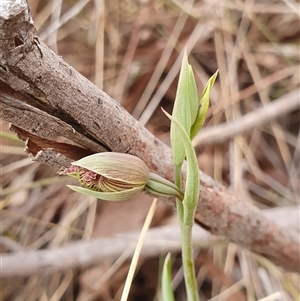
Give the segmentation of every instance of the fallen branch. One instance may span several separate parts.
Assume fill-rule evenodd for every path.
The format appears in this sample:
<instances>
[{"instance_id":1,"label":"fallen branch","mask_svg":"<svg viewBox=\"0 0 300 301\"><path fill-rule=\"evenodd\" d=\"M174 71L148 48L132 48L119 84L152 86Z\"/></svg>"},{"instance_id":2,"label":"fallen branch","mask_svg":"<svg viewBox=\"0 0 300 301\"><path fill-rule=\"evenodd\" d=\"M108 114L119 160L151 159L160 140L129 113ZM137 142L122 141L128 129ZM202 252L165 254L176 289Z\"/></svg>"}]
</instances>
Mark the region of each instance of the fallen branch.
<instances>
[{"instance_id":1,"label":"fallen branch","mask_svg":"<svg viewBox=\"0 0 300 301\"><path fill-rule=\"evenodd\" d=\"M71 67L39 40L36 34L26 1L2 0L0 12L0 89L1 117L13 124L12 128L26 143L27 150L34 160L45 163L62 167L86 154L104 151L112 151L132 154L141 158L151 170L170 180L173 180L173 168L170 148L157 139L131 116L117 103ZM299 248L299 238L298 234L274 223L263 215L261 211L248 202L240 198L205 174L201 172L201 197L199 201L195 221L213 234L221 235L246 248L263 255L279 265L291 271L300 271ZM58 137L66 137L72 143L59 143L54 141Z\"/></svg>"},{"instance_id":2,"label":"fallen branch","mask_svg":"<svg viewBox=\"0 0 300 301\"><path fill-rule=\"evenodd\" d=\"M27 250L21 251L19 248L16 253L16 247L10 242L1 244L11 248L15 253L2 255L1 277L29 276L40 272L45 273L51 273L66 270L70 268L85 268L92 265L96 265L108 258L114 260L120 257L125 251L129 258L133 253L141 231L133 231L116 235L109 238L99 238L88 241L81 241L71 242L64 246L56 249L40 250ZM179 225L168 225L161 227L153 228L148 230L142 252L142 256L156 256L170 252L179 252L181 248L180 230ZM264 210L263 214L269 217L278 224L285 224L286 229L293 229L299 231L298 222L299 208L288 207L286 208L280 208ZM199 227L193 227L193 241L195 246L204 244L208 246L219 241L207 232ZM285 216L289 216L288 221Z\"/></svg>"},{"instance_id":3,"label":"fallen branch","mask_svg":"<svg viewBox=\"0 0 300 301\"><path fill-rule=\"evenodd\" d=\"M81 241L71 242L65 246L55 249L26 251L22 251L11 254L5 254L2 256L1 277L24 276L29 276L38 273L51 273L77 267L87 267L98 263L108 258L113 259L117 259L125 250L129 258L133 254L140 232L130 232L128 233L121 233L115 236L108 238L104 238L94 239L90 241ZM153 256L169 252L175 252L179 250L181 245L180 240L180 228L176 225L171 226L157 227L148 231L142 251L142 256ZM199 241L211 241L211 235L197 226L194 237Z\"/></svg>"}]
</instances>

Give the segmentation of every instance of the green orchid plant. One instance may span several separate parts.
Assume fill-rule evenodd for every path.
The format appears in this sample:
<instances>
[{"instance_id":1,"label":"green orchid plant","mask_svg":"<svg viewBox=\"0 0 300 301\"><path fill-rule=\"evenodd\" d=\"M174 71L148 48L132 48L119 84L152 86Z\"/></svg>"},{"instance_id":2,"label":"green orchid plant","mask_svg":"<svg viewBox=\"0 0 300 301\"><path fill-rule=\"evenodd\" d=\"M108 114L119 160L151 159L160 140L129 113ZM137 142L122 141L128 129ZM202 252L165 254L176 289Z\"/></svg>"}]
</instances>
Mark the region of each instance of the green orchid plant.
<instances>
[{"instance_id":1,"label":"green orchid plant","mask_svg":"<svg viewBox=\"0 0 300 301\"><path fill-rule=\"evenodd\" d=\"M211 89L217 76L218 71L209 79L199 99L192 67L188 62L186 51L183 58L176 96L173 109L172 116L163 111L171 121L171 142L173 154L174 172L175 185L181 190L182 188L182 166L185 158L187 162L187 171L184 196L183 200L177 199L176 203L178 216L181 230L182 250L182 260L188 301L199 301L193 258L192 239L192 227L194 223L194 217L199 198L200 190L200 180L196 154L192 145L192 140L204 124L205 118L209 105L209 98ZM162 291L169 293L163 297L165 301L173 300L169 297L171 293L170 289L162 287ZM163 275L168 274L164 270ZM166 280L161 283L165 284Z\"/></svg>"},{"instance_id":2,"label":"green orchid plant","mask_svg":"<svg viewBox=\"0 0 300 301\"><path fill-rule=\"evenodd\" d=\"M200 180L196 155L192 144L192 140L204 124L205 118L209 105L210 92L217 76L217 72L210 78L199 99L192 67L188 62L186 52L183 58L172 116L163 110L166 115L171 121L171 131L170 135L173 154L174 174L175 184L150 171L145 163L139 158L133 155L111 152L94 154L71 163L71 166L59 173L77 178L81 186L67 185L74 191L108 201L125 201L134 197L144 190L159 196L176 198L177 211L180 224L182 241L182 260L188 301L199 301L193 258L192 239L192 228L200 191ZM170 255L168 255L164 264L162 280L162 293L164 301L175 301L171 283L171 270ZM185 159L187 163L187 171L185 187L182 187L182 166Z\"/></svg>"}]
</instances>

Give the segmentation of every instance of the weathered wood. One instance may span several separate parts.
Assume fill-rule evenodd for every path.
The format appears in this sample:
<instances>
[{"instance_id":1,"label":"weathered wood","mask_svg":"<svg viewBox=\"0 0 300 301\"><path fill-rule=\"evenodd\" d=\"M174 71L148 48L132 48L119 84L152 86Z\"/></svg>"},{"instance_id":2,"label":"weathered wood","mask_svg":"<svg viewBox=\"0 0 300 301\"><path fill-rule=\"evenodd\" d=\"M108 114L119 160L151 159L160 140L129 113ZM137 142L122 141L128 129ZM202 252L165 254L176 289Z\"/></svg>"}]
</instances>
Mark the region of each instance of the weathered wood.
<instances>
[{"instance_id":1,"label":"weathered wood","mask_svg":"<svg viewBox=\"0 0 300 301\"><path fill-rule=\"evenodd\" d=\"M39 40L35 32L26 1L2 0L0 12L0 88L1 118L14 124L13 129L23 139L27 140L27 149L34 159L44 163L65 166L75 158L82 157L83 153L111 151L133 154L141 158L151 170L170 180L173 180L173 168L170 148L160 141L144 128L115 101L81 75ZM199 201L195 221L214 234L222 235L252 251L262 254L287 270L300 271L299 252L299 238L298 234L272 222L263 215L256 207L235 195L228 189L217 183L213 179L201 172L201 197ZM68 139L64 145L54 141L58 137L64 137ZM81 146L75 148L72 143Z\"/></svg>"}]
</instances>

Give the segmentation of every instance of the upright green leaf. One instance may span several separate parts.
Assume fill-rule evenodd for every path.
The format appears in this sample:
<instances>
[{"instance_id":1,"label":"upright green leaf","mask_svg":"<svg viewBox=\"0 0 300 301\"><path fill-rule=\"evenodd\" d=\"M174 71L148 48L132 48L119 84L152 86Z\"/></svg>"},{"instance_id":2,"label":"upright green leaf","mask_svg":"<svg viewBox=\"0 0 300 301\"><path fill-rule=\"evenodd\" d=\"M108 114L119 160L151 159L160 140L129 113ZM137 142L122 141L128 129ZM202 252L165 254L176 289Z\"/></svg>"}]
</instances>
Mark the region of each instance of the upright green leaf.
<instances>
[{"instance_id":1,"label":"upright green leaf","mask_svg":"<svg viewBox=\"0 0 300 301\"><path fill-rule=\"evenodd\" d=\"M194 138L202 127L204 123L207 112L209 106L209 102L211 89L213 85L218 74L218 69L210 78L207 83L205 87L199 100L199 107L196 119L191 129L190 136L191 140Z\"/></svg>"},{"instance_id":2,"label":"upright green leaf","mask_svg":"<svg viewBox=\"0 0 300 301\"><path fill-rule=\"evenodd\" d=\"M163 301L175 301L175 300L172 287L171 266L170 259L170 253L168 253L165 259L163 267L162 276L162 297Z\"/></svg>"}]
</instances>

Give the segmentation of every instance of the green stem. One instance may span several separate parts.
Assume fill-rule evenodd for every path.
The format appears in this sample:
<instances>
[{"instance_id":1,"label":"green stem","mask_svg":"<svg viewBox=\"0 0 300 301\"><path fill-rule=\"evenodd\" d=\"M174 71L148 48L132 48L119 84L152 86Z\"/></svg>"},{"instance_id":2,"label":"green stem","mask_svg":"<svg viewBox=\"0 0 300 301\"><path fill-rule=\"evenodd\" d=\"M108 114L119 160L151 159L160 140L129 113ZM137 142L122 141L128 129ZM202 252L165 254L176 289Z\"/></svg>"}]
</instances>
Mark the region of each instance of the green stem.
<instances>
[{"instance_id":1,"label":"green stem","mask_svg":"<svg viewBox=\"0 0 300 301\"><path fill-rule=\"evenodd\" d=\"M193 255L192 240L192 227L184 224L182 221L180 224L181 231L182 249L182 257L184 276L187 294L187 297L188 301L199 301L199 298L197 286L195 271Z\"/></svg>"},{"instance_id":2,"label":"green stem","mask_svg":"<svg viewBox=\"0 0 300 301\"><path fill-rule=\"evenodd\" d=\"M174 176L175 184L181 191L182 187L182 183L181 170L181 165L174 165ZM182 223L184 218L183 206L182 201L177 198L176 199L176 205L177 213L180 223Z\"/></svg>"},{"instance_id":3,"label":"green stem","mask_svg":"<svg viewBox=\"0 0 300 301\"><path fill-rule=\"evenodd\" d=\"M187 295L187 301L199 301L198 291L197 286L195 271L193 256L192 241L192 226L187 226L189 225L184 224L184 210L182 202L176 198L176 204L177 212L180 223L181 234L182 248L182 259L184 274L185 283ZM175 184L180 190L182 187L181 166L176 166L175 164L174 168L174 172Z\"/></svg>"}]
</instances>

